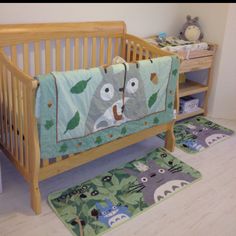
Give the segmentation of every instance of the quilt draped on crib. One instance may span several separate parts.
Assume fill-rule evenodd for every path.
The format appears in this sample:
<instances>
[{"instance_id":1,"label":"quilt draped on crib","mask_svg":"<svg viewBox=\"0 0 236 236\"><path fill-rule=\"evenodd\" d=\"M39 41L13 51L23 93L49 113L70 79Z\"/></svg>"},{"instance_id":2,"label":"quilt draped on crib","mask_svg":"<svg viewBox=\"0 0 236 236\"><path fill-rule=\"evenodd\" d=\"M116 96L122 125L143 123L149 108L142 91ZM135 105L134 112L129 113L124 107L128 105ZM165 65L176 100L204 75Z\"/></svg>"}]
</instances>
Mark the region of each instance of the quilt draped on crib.
<instances>
[{"instance_id":1,"label":"quilt draped on crib","mask_svg":"<svg viewBox=\"0 0 236 236\"><path fill-rule=\"evenodd\" d=\"M165 123L173 119L173 107L177 76L178 78L179 60L176 56L167 56L148 60L142 60L135 63L127 63L111 65L105 68L99 67L62 72L52 72L48 74L35 77L40 83L36 97L36 115L38 122L41 158L44 159L81 152L116 139L142 130L157 125Z\"/></svg>"}]
</instances>

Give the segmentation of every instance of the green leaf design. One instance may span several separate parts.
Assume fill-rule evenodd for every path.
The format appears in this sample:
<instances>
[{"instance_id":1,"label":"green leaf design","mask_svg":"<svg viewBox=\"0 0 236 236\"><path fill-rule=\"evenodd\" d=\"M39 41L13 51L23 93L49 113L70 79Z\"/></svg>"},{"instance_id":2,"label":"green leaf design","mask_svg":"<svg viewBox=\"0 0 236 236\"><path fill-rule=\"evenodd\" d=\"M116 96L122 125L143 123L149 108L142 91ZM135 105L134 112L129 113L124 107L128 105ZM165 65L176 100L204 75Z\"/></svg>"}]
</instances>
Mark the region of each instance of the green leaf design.
<instances>
[{"instance_id":1,"label":"green leaf design","mask_svg":"<svg viewBox=\"0 0 236 236\"><path fill-rule=\"evenodd\" d=\"M175 77L178 71L177 69L174 69L172 72L172 73Z\"/></svg>"},{"instance_id":2,"label":"green leaf design","mask_svg":"<svg viewBox=\"0 0 236 236\"><path fill-rule=\"evenodd\" d=\"M112 184L117 187L118 184L119 186L119 181L117 177L114 175L112 177Z\"/></svg>"},{"instance_id":3,"label":"green leaf design","mask_svg":"<svg viewBox=\"0 0 236 236\"><path fill-rule=\"evenodd\" d=\"M65 152L67 150L68 146L64 143L60 148L59 152Z\"/></svg>"},{"instance_id":4,"label":"green leaf design","mask_svg":"<svg viewBox=\"0 0 236 236\"><path fill-rule=\"evenodd\" d=\"M67 206L63 208L61 212L61 216L64 220L68 222L72 220L77 217L76 212L77 214L77 211L76 207L70 206L72 205L67 205Z\"/></svg>"},{"instance_id":5,"label":"green leaf design","mask_svg":"<svg viewBox=\"0 0 236 236\"><path fill-rule=\"evenodd\" d=\"M99 136L98 136L95 141L95 143L100 144L102 142L102 138Z\"/></svg>"},{"instance_id":6,"label":"green leaf design","mask_svg":"<svg viewBox=\"0 0 236 236\"><path fill-rule=\"evenodd\" d=\"M127 186L131 183L134 182L135 178L136 177L131 176L127 178L123 178L120 183L120 185L121 189Z\"/></svg>"},{"instance_id":7,"label":"green leaf design","mask_svg":"<svg viewBox=\"0 0 236 236\"><path fill-rule=\"evenodd\" d=\"M157 124L158 122L159 124L159 119L156 117L153 119L153 123Z\"/></svg>"},{"instance_id":8,"label":"green leaf design","mask_svg":"<svg viewBox=\"0 0 236 236\"><path fill-rule=\"evenodd\" d=\"M97 186L102 187L103 186L103 182L99 179L97 178L95 178L91 180L92 183Z\"/></svg>"},{"instance_id":9,"label":"green leaf design","mask_svg":"<svg viewBox=\"0 0 236 236\"><path fill-rule=\"evenodd\" d=\"M126 127L123 127L121 131L122 136L123 135L126 134L127 130Z\"/></svg>"},{"instance_id":10,"label":"green leaf design","mask_svg":"<svg viewBox=\"0 0 236 236\"><path fill-rule=\"evenodd\" d=\"M70 121L68 122L66 130L64 133L64 134L69 130L71 130L78 126L80 121L80 115L78 111L77 111Z\"/></svg>"},{"instance_id":11,"label":"green leaf design","mask_svg":"<svg viewBox=\"0 0 236 236\"><path fill-rule=\"evenodd\" d=\"M45 126L44 124L45 129L49 130L54 124L53 120L46 120Z\"/></svg>"},{"instance_id":12,"label":"green leaf design","mask_svg":"<svg viewBox=\"0 0 236 236\"><path fill-rule=\"evenodd\" d=\"M121 199L126 203L133 205L137 204L139 201L140 197L142 197L142 193L134 193L125 197L126 196L122 196Z\"/></svg>"},{"instance_id":13,"label":"green leaf design","mask_svg":"<svg viewBox=\"0 0 236 236\"><path fill-rule=\"evenodd\" d=\"M151 95L148 101L148 105L150 109L154 104L156 102L159 90L157 92Z\"/></svg>"},{"instance_id":14,"label":"green leaf design","mask_svg":"<svg viewBox=\"0 0 236 236\"><path fill-rule=\"evenodd\" d=\"M94 229L88 224L87 223L84 227L83 231L84 233L84 235L95 236L96 235Z\"/></svg>"},{"instance_id":15,"label":"green leaf design","mask_svg":"<svg viewBox=\"0 0 236 236\"><path fill-rule=\"evenodd\" d=\"M80 81L73 86L70 91L71 91L71 93L75 94L79 94L83 92L87 86L88 82L91 80L91 76L88 80L84 80Z\"/></svg>"},{"instance_id":16,"label":"green leaf design","mask_svg":"<svg viewBox=\"0 0 236 236\"><path fill-rule=\"evenodd\" d=\"M106 196L110 194L109 190L105 189L107 188L101 187L97 187L97 189L99 192L101 194Z\"/></svg>"},{"instance_id":17,"label":"green leaf design","mask_svg":"<svg viewBox=\"0 0 236 236\"><path fill-rule=\"evenodd\" d=\"M168 105L168 108L172 108L173 103L171 101Z\"/></svg>"}]
</instances>

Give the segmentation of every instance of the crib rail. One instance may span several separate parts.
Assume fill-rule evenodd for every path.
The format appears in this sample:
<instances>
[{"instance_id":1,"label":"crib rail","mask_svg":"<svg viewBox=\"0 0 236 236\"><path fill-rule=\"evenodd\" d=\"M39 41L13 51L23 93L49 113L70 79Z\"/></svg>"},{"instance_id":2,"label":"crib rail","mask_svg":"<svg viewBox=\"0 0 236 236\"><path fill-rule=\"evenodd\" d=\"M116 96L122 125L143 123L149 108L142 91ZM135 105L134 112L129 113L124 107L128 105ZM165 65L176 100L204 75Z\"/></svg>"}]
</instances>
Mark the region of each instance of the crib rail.
<instances>
[{"instance_id":1,"label":"crib rail","mask_svg":"<svg viewBox=\"0 0 236 236\"><path fill-rule=\"evenodd\" d=\"M32 167L32 163L30 163L30 158L29 154L32 153L29 146L32 146L32 138L30 138L30 125L32 122L32 113L29 104L31 104L32 98L33 81L31 77L26 74L27 68L25 65L25 72L22 72L9 61L2 51L0 53L0 143L4 151L10 159L15 165L26 179L28 181L30 177L30 164ZM11 61L15 60L14 55Z\"/></svg>"},{"instance_id":2,"label":"crib rail","mask_svg":"<svg viewBox=\"0 0 236 236\"><path fill-rule=\"evenodd\" d=\"M127 62L132 62L144 59L154 58L163 56L174 55L174 54L170 52L164 51L155 47L151 45L145 41L133 35L127 34L125 34L125 47L126 49L124 55L126 59Z\"/></svg>"}]
</instances>

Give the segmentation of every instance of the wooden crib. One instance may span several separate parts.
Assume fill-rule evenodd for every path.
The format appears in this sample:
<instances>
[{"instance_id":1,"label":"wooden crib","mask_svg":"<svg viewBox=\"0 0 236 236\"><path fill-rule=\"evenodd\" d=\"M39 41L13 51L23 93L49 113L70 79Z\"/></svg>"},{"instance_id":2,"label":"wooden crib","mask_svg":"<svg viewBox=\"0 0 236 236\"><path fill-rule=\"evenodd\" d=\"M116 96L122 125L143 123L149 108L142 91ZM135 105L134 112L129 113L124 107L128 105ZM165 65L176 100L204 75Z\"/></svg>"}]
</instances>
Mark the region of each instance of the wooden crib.
<instances>
[{"instance_id":1,"label":"wooden crib","mask_svg":"<svg viewBox=\"0 0 236 236\"><path fill-rule=\"evenodd\" d=\"M0 147L5 154L15 166L29 184L31 196L31 205L36 214L41 213L41 200L39 186L39 182L48 178L95 159L155 135L167 130L165 146L168 150L172 151L174 147L174 141L173 128L174 120L166 124L156 126L102 145L84 152L67 156L61 156L48 160L41 160L37 125L37 121L35 117L35 95L38 83L33 77L34 75L47 73L54 70L60 71L93 67L101 65L110 64L113 57L118 55L124 58L127 62L169 55L172 53L165 52L150 45L142 39L126 33L126 26L124 22L99 22L65 23L27 24L0 25Z\"/></svg>"}]
</instances>

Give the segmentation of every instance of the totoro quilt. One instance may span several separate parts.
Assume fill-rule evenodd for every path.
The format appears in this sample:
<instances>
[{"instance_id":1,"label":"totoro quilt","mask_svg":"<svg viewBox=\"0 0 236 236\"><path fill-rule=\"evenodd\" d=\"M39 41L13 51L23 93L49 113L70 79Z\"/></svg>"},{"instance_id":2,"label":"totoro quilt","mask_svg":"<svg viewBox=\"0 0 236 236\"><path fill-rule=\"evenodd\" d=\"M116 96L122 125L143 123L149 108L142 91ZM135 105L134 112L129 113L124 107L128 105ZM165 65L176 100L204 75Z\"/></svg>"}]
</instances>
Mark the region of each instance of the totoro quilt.
<instances>
[{"instance_id":1,"label":"totoro quilt","mask_svg":"<svg viewBox=\"0 0 236 236\"><path fill-rule=\"evenodd\" d=\"M158 58L139 61L135 63L126 63L111 65L107 67L96 67L92 68L61 72L54 72L44 75L40 75L35 78L40 82L36 97L36 115L38 122L40 140L41 158L43 159L80 152L113 140L123 136L149 128L155 125L162 124L173 119L173 107L176 84L176 80L178 76L179 60L176 56L166 56Z\"/></svg>"}]
</instances>

